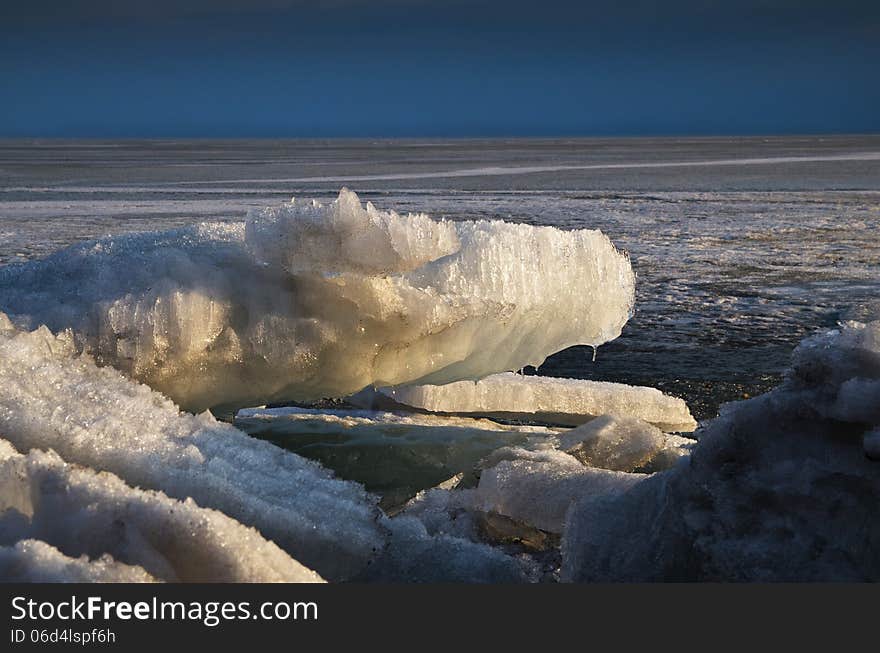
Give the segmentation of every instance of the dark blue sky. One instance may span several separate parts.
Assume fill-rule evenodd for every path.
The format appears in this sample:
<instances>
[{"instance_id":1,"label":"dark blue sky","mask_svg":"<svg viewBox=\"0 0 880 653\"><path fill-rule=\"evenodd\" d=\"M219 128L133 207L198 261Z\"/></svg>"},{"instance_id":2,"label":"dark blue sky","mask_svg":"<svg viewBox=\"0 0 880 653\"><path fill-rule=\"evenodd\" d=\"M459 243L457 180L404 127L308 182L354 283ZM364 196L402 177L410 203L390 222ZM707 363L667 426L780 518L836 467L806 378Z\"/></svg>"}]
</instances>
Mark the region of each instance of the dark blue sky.
<instances>
[{"instance_id":1,"label":"dark blue sky","mask_svg":"<svg viewBox=\"0 0 880 653\"><path fill-rule=\"evenodd\" d=\"M880 132L880 2L789 0L693 0L592 2L465 0L332 0L318 3L301 0L171 0L21 1L18 6L7 0L0 9L0 136L211 136L498 136Z\"/></svg>"}]
</instances>

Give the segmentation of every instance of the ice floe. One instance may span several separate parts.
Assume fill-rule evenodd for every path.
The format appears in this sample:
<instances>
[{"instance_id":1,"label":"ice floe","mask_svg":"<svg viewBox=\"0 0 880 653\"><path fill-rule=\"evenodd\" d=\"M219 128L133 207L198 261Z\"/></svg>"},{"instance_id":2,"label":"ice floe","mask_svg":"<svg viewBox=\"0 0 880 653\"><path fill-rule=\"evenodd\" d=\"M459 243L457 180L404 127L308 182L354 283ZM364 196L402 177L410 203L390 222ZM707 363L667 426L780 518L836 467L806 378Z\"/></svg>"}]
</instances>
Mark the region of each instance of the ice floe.
<instances>
[{"instance_id":1,"label":"ice floe","mask_svg":"<svg viewBox=\"0 0 880 653\"><path fill-rule=\"evenodd\" d=\"M557 440L557 431L545 427L506 425L487 420L424 414L407 414L363 410L291 408L243 409L236 414L235 426L253 436L264 439L329 466L344 478L355 480L382 496L382 507L393 510L419 491L432 487L457 474L470 474L481 459L499 447L514 445L530 447Z\"/></svg>"},{"instance_id":2,"label":"ice floe","mask_svg":"<svg viewBox=\"0 0 880 653\"><path fill-rule=\"evenodd\" d=\"M220 405L248 406L273 401L345 396L370 385L391 386L406 383L447 383L542 363L548 355L576 344L598 345L616 337L632 311L635 279L628 259L598 230L573 230L491 221L459 222L435 221L422 214L403 216L362 205L355 194L344 189L330 204L297 201L249 214L246 224L205 223L169 232L119 236L67 248L42 261L0 267L0 307L20 328L72 329L76 346L92 354L100 364L112 365L193 411Z\"/></svg>"},{"instance_id":3,"label":"ice floe","mask_svg":"<svg viewBox=\"0 0 880 653\"><path fill-rule=\"evenodd\" d=\"M514 419L535 419L552 423L577 425L597 416L611 414L638 418L668 431L693 431L697 425L683 399L666 395L654 388L604 382L501 373L481 379L477 382L463 381L439 385L409 385L401 387L382 389L382 393L402 404L433 412L490 416Z\"/></svg>"},{"instance_id":4,"label":"ice floe","mask_svg":"<svg viewBox=\"0 0 880 653\"><path fill-rule=\"evenodd\" d=\"M110 580L144 573L158 580L321 580L319 575L333 580L398 581L526 581L534 578L531 564L480 543L446 534L433 534L412 517L388 518L377 507L377 498L355 483L339 480L320 465L215 421L208 413L197 416L180 412L170 400L108 367L99 368L87 354L77 354L70 333L54 335L44 326L31 332L19 331L0 313L0 431L7 440L0 440L0 540L3 575L23 580L90 578ZM504 435L516 429L499 425L494 432L487 424L485 432ZM59 551L27 545L35 539ZM547 429L525 428L526 432L542 435Z\"/></svg>"},{"instance_id":5,"label":"ice floe","mask_svg":"<svg viewBox=\"0 0 880 653\"><path fill-rule=\"evenodd\" d=\"M399 434L439 438L447 434L460 437L475 436L491 433L503 439L507 433L513 438L519 435L539 437L543 436L552 437L558 434L557 430L541 426L505 424L486 419L417 413L399 413L358 409L318 409L292 406L272 408L248 408L237 411L235 418L236 422L251 420L271 421L276 425L289 423L291 433L338 433L341 429L357 438L380 440Z\"/></svg>"}]
</instances>

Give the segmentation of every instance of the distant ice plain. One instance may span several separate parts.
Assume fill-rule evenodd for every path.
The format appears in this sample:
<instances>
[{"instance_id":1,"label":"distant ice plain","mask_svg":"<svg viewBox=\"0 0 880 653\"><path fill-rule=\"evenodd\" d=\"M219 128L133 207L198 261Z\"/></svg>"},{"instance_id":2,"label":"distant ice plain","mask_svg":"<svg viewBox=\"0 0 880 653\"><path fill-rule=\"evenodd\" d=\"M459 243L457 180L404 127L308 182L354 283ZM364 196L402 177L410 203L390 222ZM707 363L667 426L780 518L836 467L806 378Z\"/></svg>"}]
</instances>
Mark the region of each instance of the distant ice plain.
<instances>
[{"instance_id":1,"label":"distant ice plain","mask_svg":"<svg viewBox=\"0 0 880 653\"><path fill-rule=\"evenodd\" d=\"M651 385L685 397L698 419L713 416L719 403L763 390L776 382L795 344L807 334L846 319L870 320L880 318L880 137L873 136L745 138L391 141L365 140L282 141L0 141L0 265L43 257L74 242L118 233L164 229L200 221L242 220L247 209L272 204L292 196L331 199L344 184L381 208L418 211L452 219L488 218L572 228L599 228L630 254L637 277L636 313L618 340L601 348L595 363L590 352L577 347L550 358L540 373Z\"/></svg>"}]
</instances>

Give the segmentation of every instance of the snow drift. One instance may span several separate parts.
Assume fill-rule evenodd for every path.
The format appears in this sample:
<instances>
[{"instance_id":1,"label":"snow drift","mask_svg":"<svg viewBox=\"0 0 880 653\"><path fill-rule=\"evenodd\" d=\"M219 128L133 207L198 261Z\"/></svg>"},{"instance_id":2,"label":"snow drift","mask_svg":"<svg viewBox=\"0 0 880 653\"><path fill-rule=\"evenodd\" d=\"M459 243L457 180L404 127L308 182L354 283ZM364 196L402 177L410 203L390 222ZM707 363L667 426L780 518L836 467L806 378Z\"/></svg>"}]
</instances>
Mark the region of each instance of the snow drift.
<instances>
[{"instance_id":1,"label":"snow drift","mask_svg":"<svg viewBox=\"0 0 880 653\"><path fill-rule=\"evenodd\" d=\"M246 224L203 224L168 232L114 237L69 248L41 261L0 268L0 306L20 328L72 329L76 346L194 411L225 404L240 406L283 400L307 400L348 395L370 385L390 386L413 382L440 384L540 364L548 355L576 344L598 345L616 337L632 311L635 278L629 262L599 230L570 231L494 221L450 222L363 207L355 194L343 189L336 200L326 205L298 201L249 214Z\"/></svg>"}]
</instances>

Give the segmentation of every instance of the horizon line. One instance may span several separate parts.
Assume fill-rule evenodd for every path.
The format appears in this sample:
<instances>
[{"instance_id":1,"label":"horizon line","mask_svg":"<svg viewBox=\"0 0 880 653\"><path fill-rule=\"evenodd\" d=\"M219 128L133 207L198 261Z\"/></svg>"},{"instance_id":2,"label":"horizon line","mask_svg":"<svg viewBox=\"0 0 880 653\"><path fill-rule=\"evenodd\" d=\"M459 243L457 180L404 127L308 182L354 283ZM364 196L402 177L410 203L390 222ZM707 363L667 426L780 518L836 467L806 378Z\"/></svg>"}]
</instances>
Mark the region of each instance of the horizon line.
<instances>
[{"instance_id":1,"label":"horizon line","mask_svg":"<svg viewBox=\"0 0 880 653\"><path fill-rule=\"evenodd\" d=\"M119 136L105 135L0 135L0 142L37 140L50 141L164 141L187 140L242 141L249 140L284 140L297 141L320 140L397 140L401 141L414 140L426 141L430 140L459 141L502 140L608 140L631 139L707 139L718 138L741 139L776 138L869 137L880 137L880 128L875 131L760 132L727 133L707 132L703 133L603 134L568 134L548 135L526 134L491 135L346 135L342 134L330 135L130 135Z\"/></svg>"}]
</instances>

